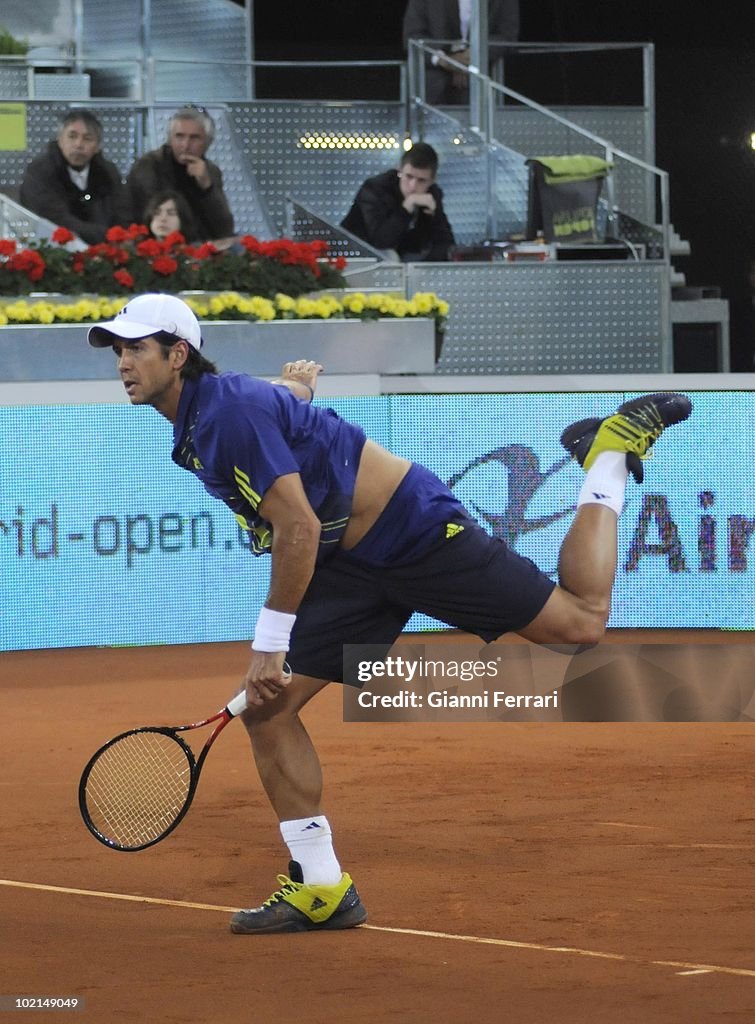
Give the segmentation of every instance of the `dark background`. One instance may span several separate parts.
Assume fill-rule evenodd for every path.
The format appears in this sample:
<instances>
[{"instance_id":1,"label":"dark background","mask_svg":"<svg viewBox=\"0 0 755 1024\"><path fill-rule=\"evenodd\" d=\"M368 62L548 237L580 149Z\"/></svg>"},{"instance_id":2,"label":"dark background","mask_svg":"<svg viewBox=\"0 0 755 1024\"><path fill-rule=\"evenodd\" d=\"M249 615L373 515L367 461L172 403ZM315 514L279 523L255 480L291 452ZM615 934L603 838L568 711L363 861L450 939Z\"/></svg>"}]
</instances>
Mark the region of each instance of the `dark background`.
<instances>
[{"instance_id":1,"label":"dark background","mask_svg":"<svg viewBox=\"0 0 755 1024\"><path fill-rule=\"evenodd\" d=\"M718 286L731 305L732 367L740 372L753 370L754 330L748 265L755 256L755 226L753 186L755 155L749 148L749 132L755 129L753 94L755 59L753 34L745 22L748 4L688 2L659 3L648 0L622 4L612 0L521 0L522 41L618 41L651 42L655 45L656 101L656 164L670 173L671 213L675 229L691 246L691 255L673 258L675 267L686 275L688 285ZM258 0L255 4L255 53L257 60L402 59L401 24L407 0L292 0L275 4ZM616 104L640 102L637 86L641 81L638 58L596 60L553 58L537 64L521 58L507 62L506 84L545 104L591 102ZM396 97L396 80L387 73L369 75L319 71L259 74L259 95L319 96L343 99Z\"/></svg>"}]
</instances>

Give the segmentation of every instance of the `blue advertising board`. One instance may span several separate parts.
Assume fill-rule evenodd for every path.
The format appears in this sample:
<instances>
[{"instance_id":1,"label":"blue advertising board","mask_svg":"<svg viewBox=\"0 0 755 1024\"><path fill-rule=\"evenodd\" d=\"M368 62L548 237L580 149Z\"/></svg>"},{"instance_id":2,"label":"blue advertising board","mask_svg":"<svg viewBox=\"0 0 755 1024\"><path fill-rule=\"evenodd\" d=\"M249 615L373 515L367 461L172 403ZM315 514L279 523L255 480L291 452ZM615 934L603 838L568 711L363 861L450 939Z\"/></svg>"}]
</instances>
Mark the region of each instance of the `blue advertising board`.
<instances>
[{"instance_id":1,"label":"blue advertising board","mask_svg":"<svg viewBox=\"0 0 755 1024\"><path fill-rule=\"evenodd\" d=\"M152 409L115 405L0 407L0 650L99 645L183 643L248 639L267 590L269 559L251 556L245 537L226 507L206 494L196 479L170 462L171 426ZM692 418L660 439L640 488L630 480L619 528L619 565L609 626L755 629L755 440L755 396L749 392L697 392ZM582 417L609 414L629 393L512 394L402 395L334 399L324 402L346 418L361 424L373 439L429 467L449 484L489 531L503 537L555 578L559 546L570 524L583 473L558 444L563 427ZM408 629L415 631L442 627L423 616L413 616Z\"/></svg>"}]
</instances>

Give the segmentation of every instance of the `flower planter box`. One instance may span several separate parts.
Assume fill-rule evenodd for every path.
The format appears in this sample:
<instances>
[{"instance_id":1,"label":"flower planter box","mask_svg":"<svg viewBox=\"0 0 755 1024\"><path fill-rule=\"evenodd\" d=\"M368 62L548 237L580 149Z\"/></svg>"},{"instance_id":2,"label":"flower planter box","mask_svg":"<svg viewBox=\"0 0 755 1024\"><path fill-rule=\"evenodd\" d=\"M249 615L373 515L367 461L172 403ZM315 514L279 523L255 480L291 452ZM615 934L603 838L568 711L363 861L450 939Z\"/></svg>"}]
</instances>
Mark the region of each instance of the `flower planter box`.
<instances>
[{"instance_id":1,"label":"flower planter box","mask_svg":"<svg viewBox=\"0 0 755 1024\"><path fill-rule=\"evenodd\" d=\"M284 363L299 358L318 360L331 374L432 374L435 368L435 323L429 318L386 318L375 321L344 319L255 322L231 321L202 321L205 354L223 370L236 370L260 376L276 376ZM109 349L92 349L86 342L87 325L10 325L0 328L0 381L110 380L116 377L114 357Z\"/></svg>"}]
</instances>

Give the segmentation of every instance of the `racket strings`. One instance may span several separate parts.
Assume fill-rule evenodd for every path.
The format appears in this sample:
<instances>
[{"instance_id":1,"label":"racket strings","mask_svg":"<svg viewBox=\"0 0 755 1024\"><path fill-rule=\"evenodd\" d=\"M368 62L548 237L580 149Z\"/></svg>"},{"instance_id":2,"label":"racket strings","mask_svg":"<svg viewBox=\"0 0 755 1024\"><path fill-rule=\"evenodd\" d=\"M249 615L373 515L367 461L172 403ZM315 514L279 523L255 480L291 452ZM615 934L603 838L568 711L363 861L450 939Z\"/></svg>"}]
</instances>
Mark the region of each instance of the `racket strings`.
<instances>
[{"instance_id":1,"label":"racket strings","mask_svg":"<svg viewBox=\"0 0 755 1024\"><path fill-rule=\"evenodd\" d=\"M186 750L175 737L158 732L137 732L122 738L104 750L94 763L86 783L86 803L90 818L97 831L108 840L123 848L138 848L156 839L169 829L181 813L191 792L192 771Z\"/></svg>"}]
</instances>

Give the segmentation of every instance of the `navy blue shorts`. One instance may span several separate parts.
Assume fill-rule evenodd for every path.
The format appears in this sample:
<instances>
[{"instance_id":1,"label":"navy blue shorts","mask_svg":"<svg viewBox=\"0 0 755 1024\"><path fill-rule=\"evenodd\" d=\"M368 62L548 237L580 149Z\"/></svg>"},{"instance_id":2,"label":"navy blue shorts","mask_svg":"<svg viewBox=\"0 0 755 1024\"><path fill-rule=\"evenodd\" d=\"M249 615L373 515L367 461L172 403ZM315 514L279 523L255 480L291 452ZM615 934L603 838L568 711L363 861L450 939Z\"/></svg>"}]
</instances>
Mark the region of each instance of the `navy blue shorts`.
<instances>
[{"instance_id":1,"label":"navy blue shorts","mask_svg":"<svg viewBox=\"0 0 755 1024\"><path fill-rule=\"evenodd\" d=\"M386 654L415 610L491 642L506 632L519 630L536 618L556 585L532 561L514 552L504 541L491 537L472 518L459 518L457 523L437 526L437 538L416 560L392 566L374 566L342 550L317 569L297 613L288 659L295 672L325 680L343 682L343 645L348 644L384 645Z\"/></svg>"}]
</instances>

